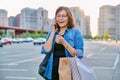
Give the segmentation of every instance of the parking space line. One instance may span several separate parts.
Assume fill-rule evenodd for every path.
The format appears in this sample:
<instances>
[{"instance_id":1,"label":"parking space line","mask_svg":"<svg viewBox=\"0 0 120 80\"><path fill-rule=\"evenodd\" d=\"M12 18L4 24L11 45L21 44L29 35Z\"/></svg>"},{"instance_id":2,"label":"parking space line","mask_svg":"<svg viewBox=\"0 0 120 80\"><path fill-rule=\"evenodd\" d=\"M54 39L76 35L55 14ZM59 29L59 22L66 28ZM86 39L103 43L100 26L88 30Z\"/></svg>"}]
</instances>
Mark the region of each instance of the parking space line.
<instances>
[{"instance_id":1,"label":"parking space line","mask_svg":"<svg viewBox=\"0 0 120 80\"><path fill-rule=\"evenodd\" d=\"M0 64L0 66L9 65L13 65L14 66L19 64L15 64L3 63L5 64Z\"/></svg>"},{"instance_id":2,"label":"parking space line","mask_svg":"<svg viewBox=\"0 0 120 80\"><path fill-rule=\"evenodd\" d=\"M114 64L113 69L115 69L119 60L119 54L117 54L116 59Z\"/></svg>"},{"instance_id":3,"label":"parking space line","mask_svg":"<svg viewBox=\"0 0 120 80\"><path fill-rule=\"evenodd\" d=\"M12 65L21 63L28 62L40 59L42 56L39 56L41 57L30 59L28 59L16 62L8 63L8 65Z\"/></svg>"},{"instance_id":4,"label":"parking space line","mask_svg":"<svg viewBox=\"0 0 120 80\"><path fill-rule=\"evenodd\" d=\"M106 49L108 47L104 47L99 50L102 51Z\"/></svg>"},{"instance_id":5,"label":"parking space line","mask_svg":"<svg viewBox=\"0 0 120 80\"><path fill-rule=\"evenodd\" d=\"M0 69L0 71L29 71L26 69Z\"/></svg>"},{"instance_id":6,"label":"parking space line","mask_svg":"<svg viewBox=\"0 0 120 80\"><path fill-rule=\"evenodd\" d=\"M93 52L92 54L87 55L87 57L91 57L93 54L94 56Z\"/></svg>"},{"instance_id":7,"label":"parking space line","mask_svg":"<svg viewBox=\"0 0 120 80\"><path fill-rule=\"evenodd\" d=\"M91 68L100 69L114 69L111 67L93 67Z\"/></svg>"},{"instance_id":8,"label":"parking space line","mask_svg":"<svg viewBox=\"0 0 120 80\"><path fill-rule=\"evenodd\" d=\"M13 79L11 80L16 79L14 80L19 79L24 80L22 79L31 80L36 80L36 78L34 77L17 77L7 76L4 78Z\"/></svg>"},{"instance_id":9,"label":"parking space line","mask_svg":"<svg viewBox=\"0 0 120 80\"><path fill-rule=\"evenodd\" d=\"M34 54L32 53L24 53L26 54L15 55L5 56L8 57L18 57L30 54Z\"/></svg>"},{"instance_id":10,"label":"parking space line","mask_svg":"<svg viewBox=\"0 0 120 80\"><path fill-rule=\"evenodd\" d=\"M114 63L113 67L94 67L92 68L99 69L115 69L119 60L119 56L120 56L119 54L117 54L116 59Z\"/></svg>"}]
</instances>

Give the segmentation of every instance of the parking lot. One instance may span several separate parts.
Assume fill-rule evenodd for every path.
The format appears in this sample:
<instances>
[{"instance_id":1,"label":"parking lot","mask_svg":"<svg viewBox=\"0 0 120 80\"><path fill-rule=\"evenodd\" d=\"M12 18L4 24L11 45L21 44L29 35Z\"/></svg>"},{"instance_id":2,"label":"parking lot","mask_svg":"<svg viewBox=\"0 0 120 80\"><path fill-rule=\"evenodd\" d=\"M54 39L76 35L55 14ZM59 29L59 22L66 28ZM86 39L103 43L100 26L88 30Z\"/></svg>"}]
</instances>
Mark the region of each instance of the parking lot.
<instances>
[{"instance_id":1,"label":"parking lot","mask_svg":"<svg viewBox=\"0 0 120 80\"><path fill-rule=\"evenodd\" d=\"M0 49L0 80L43 80L38 74L38 68L39 64L42 60L44 56L43 54L40 54L40 51L41 45L38 45L34 46L32 42L28 43L16 44L9 45L5 45L1 48ZM119 78L120 72L120 48L114 43L108 43L104 42L92 41L85 40L85 46L84 55L85 53L88 59L91 63L93 68L95 71L97 78L97 80L120 80L120 76Z\"/></svg>"}]
</instances>

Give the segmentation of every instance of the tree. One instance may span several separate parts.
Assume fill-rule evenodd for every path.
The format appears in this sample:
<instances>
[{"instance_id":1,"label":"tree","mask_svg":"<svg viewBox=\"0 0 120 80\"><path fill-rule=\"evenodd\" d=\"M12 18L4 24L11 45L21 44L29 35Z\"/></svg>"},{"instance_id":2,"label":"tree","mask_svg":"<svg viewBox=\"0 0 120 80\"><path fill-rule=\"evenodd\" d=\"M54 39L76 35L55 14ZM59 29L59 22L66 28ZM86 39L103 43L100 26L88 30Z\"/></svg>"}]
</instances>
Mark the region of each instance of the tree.
<instances>
[{"instance_id":1,"label":"tree","mask_svg":"<svg viewBox=\"0 0 120 80\"><path fill-rule=\"evenodd\" d=\"M45 38L44 30L41 30L40 34L40 38L41 37Z\"/></svg>"},{"instance_id":2,"label":"tree","mask_svg":"<svg viewBox=\"0 0 120 80\"><path fill-rule=\"evenodd\" d=\"M90 36L88 37L93 38L92 36L92 32L90 32Z\"/></svg>"},{"instance_id":3,"label":"tree","mask_svg":"<svg viewBox=\"0 0 120 80\"><path fill-rule=\"evenodd\" d=\"M22 37L24 38L29 37L30 37L30 34L27 30L23 35Z\"/></svg>"},{"instance_id":4,"label":"tree","mask_svg":"<svg viewBox=\"0 0 120 80\"><path fill-rule=\"evenodd\" d=\"M117 44L118 40L117 36L114 36L114 40L115 40Z\"/></svg>"},{"instance_id":5,"label":"tree","mask_svg":"<svg viewBox=\"0 0 120 80\"><path fill-rule=\"evenodd\" d=\"M33 38L38 38L39 36L38 31L35 31L32 35Z\"/></svg>"},{"instance_id":6,"label":"tree","mask_svg":"<svg viewBox=\"0 0 120 80\"><path fill-rule=\"evenodd\" d=\"M95 34L94 39L99 39L99 37L100 36L96 35Z\"/></svg>"},{"instance_id":7,"label":"tree","mask_svg":"<svg viewBox=\"0 0 120 80\"><path fill-rule=\"evenodd\" d=\"M2 37L5 37L6 36L6 32L4 31L2 31Z\"/></svg>"},{"instance_id":8,"label":"tree","mask_svg":"<svg viewBox=\"0 0 120 80\"><path fill-rule=\"evenodd\" d=\"M12 31L11 30L10 35L13 39L14 35L14 32Z\"/></svg>"},{"instance_id":9,"label":"tree","mask_svg":"<svg viewBox=\"0 0 120 80\"><path fill-rule=\"evenodd\" d=\"M104 39L104 35L101 35L100 38L102 41Z\"/></svg>"},{"instance_id":10,"label":"tree","mask_svg":"<svg viewBox=\"0 0 120 80\"><path fill-rule=\"evenodd\" d=\"M109 30L107 28L104 34L104 37L106 40L111 38L109 32Z\"/></svg>"}]
</instances>

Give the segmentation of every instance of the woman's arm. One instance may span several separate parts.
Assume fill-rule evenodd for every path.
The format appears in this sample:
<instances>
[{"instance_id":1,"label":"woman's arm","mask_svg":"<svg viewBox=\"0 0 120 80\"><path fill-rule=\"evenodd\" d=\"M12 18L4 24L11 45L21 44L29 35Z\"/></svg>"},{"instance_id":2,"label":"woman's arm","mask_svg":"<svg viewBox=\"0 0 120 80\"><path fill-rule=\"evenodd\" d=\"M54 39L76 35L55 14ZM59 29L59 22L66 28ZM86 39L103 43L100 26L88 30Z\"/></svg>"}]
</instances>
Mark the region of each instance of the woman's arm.
<instances>
[{"instance_id":1,"label":"woman's arm","mask_svg":"<svg viewBox=\"0 0 120 80\"><path fill-rule=\"evenodd\" d=\"M55 34L56 33L52 32L51 31L49 39L47 40L43 46L46 51L49 52L52 48L53 39Z\"/></svg>"},{"instance_id":2,"label":"woman's arm","mask_svg":"<svg viewBox=\"0 0 120 80\"><path fill-rule=\"evenodd\" d=\"M56 37L56 41L58 44L62 44L68 51L72 56L76 56L81 57L83 56L83 45L84 47L83 39L80 32L77 30L76 29L75 34L77 36L72 37L74 38L74 47L69 44L62 36L58 35Z\"/></svg>"},{"instance_id":3,"label":"woman's arm","mask_svg":"<svg viewBox=\"0 0 120 80\"><path fill-rule=\"evenodd\" d=\"M56 30L56 20L54 20L52 24L52 32L51 32L49 37L47 41L46 42L43 47L44 47L44 48L48 53L52 48L53 40Z\"/></svg>"},{"instance_id":4,"label":"woman's arm","mask_svg":"<svg viewBox=\"0 0 120 80\"><path fill-rule=\"evenodd\" d=\"M76 56L77 54L76 50L74 50L76 49L72 47L61 35L57 35L56 38L56 43L61 44L67 49L72 56Z\"/></svg>"},{"instance_id":5,"label":"woman's arm","mask_svg":"<svg viewBox=\"0 0 120 80\"><path fill-rule=\"evenodd\" d=\"M65 40L63 43L64 47L68 50L71 55L75 57L76 55L77 57L77 53L75 48L74 48Z\"/></svg>"}]
</instances>

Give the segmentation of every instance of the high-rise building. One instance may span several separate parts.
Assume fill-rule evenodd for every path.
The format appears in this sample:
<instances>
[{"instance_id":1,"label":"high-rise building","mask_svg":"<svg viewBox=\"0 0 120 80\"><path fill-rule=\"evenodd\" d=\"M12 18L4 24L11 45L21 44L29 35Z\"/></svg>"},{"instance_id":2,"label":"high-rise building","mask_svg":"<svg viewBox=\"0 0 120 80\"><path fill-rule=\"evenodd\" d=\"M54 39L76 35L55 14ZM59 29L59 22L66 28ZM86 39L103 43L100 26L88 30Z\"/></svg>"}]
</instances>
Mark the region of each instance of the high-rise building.
<instances>
[{"instance_id":1,"label":"high-rise building","mask_svg":"<svg viewBox=\"0 0 120 80\"><path fill-rule=\"evenodd\" d=\"M116 35L119 40L120 40L120 4L116 6L116 16L115 16L116 18L115 22L116 20L115 26L116 24Z\"/></svg>"},{"instance_id":2,"label":"high-rise building","mask_svg":"<svg viewBox=\"0 0 120 80\"><path fill-rule=\"evenodd\" d=\"M90 31L91 33L90 28L90 16L85 16L85 19L86 23L85 21L86 25L86 35L91 35Z\"/></svg>"},{"instance_id":3,"label":"high-rise building","mask_svg":"<svg viewBox=\"0 0 120 80\"><path fill-rule=\"evenodd\" d=\"M99 36L104 35L105 31L108 30L111 37L111 38L115 38L116 36L120 41L120 5L114 6L109 5L105 5L101 7L100 8L99 16L98 27L98 34Z\"/></svg>"},{"instance_id":4,"label":"high-rise building","mask_svg":"<svg viewBox=\"0 0 120 80\"><path fill-rule=\"evenodd\" d=\"M48 11L42 8L37 9L25 8L21 10L20 19L20 27L30 28L34 29L43 30L47 30L47 25L48 15Z\"/></svg>"},{"instance_id":5,"label":"high-rise building","mask_svg":"<svg viewBox=\"0 0 120 80\"><path fill-rule=\"evenodd\" d=\"M37 17L36 10L34 9L29 8L25 8L21 10L20 21L20 27L28 28L37 29Z\"/></svg>"},{"instance_id":6,"label":"high-rise building","mask_svg":"<svg viewBox=\"0 0 120 80\"><path fill-rule=\"evenodd\" d=\"M0 9L0 25L3 26L8 26L8 22L7 11L3 9Z\"/></svg>"},{"instance_id":7,"label":"high-rise building","mask_svg":"<svg viewBox=\"0 0 120 80\"><path fill-rule=\"evenodd\" d=\"M48 11L42 8L38 8L37 11L37 25L39 30L42 30L49 31L48 24L47 25L48 21Z\"/></svg>"},{"instance_id":8,"label":"high-rise building","mask_svg":"<svg viewBox=\"0 0 120 80\"><path fill-rule=\"evenodd\" d=\"M91 20L86 18L86 17L83 10L81 9L79 8L81 7L70 7L70 9L74 17L75 22L76 24L76 28L80 30L83 36L90 35L88 32L90 32L90 21L88 20ZM87 21L85 20L87 19ZM87 23L88 23L88 24L87 25Z\"/></svg>"},{"instance_id":9,"label":"high-rise building","mask_svg":"<svg viewBox=\"0 0 120 80\"><path fill-rule=\"evenodd\" d=\"M16 26L19 27L20 27L20 14L17 14L16 17Z\"/></svg>"},{"instance_id":10,"label":"high-rise building","mask_svg":"<svg viewBox=\"0 0 120 80\"><path fill-rule=\"evenodd\" d=\"M105 5L101 7L100 8L99 16L98 27L98 34L99 36L103 36L106 32L107 30L112 38L113 37L115 36L115 29L116 31L115 22L115 7L110 5Z\"/></svg>"},{"instance_id":11,"label":"high-rise building","mask_svg":"<svg viewBox=\"0 0 120 80\"><path fill-rule=\"evenodd\" d=\"M8 19L9 26L16 26L16 17L10 16Z\"/></svg>"}]
</instances>

